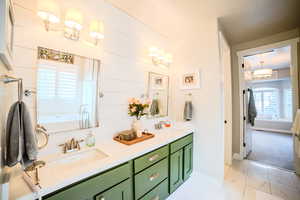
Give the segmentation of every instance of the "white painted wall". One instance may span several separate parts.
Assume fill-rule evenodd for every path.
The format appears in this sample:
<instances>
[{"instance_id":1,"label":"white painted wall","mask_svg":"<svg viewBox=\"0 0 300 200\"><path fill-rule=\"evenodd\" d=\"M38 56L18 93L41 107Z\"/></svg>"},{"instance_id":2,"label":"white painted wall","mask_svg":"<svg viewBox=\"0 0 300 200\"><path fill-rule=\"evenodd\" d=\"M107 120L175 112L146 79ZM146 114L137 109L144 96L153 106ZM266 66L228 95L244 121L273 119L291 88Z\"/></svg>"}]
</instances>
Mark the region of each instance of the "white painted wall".
<instances>
[{"instance_id":1,"label":"white painted wall","mask_svg":"<svg viewBox=\"0 0 300 200\"><path fill-rule=\"evenodd\" d=\"M169 69L154 66L148 56L148 48L153 45L165 49L170 52L173 51L169 47L167 38L152 30L137 20L129 16L125 13L102 0L85 0L59 1L63 16L65 10L70 7L75 8L79 8L84 15L84 29L89 30L88 22L93 19L99 19L104 22L105 30L105 39L101 42L99 47L92 47L80 41L76 42L65 39L61 32L46 32L41 21L37 16L36 7L36 0L15 0L16 22L15 55L15 75L24 79L24 89L36 89L36 77L37 47L40 46L55 49L101 60L101 89L104 93L104 97L101 101L100 106L100 119L101 127L95 131L97 136L111 138L116 132L130 128L131 119L127 114L127 100L131 97L139 97L146 92L147 86L148 71L152 71L169 75ZM86 131L71 132L73 133L55 134L50 136L50 142L48 146L40 152L40 156L51 153L61 151L59 144L64 142L74 136L79 137L83 137ZM25 98L33 116L35 116L35 95ZM87 33L83 31L82 38L87 38Z\"/></svg>"},{"instance_id":2,"label":"white painted wall","mask_svg":"<svg viewBox=\"0 0 300 200\"><path fill-rule=\"evenodd\" d=\"M219 59L218 36L218 31L217 20L214 18L197 19L195 21L199 25L196 25L187 29L185 35L181 35L185 42L177 49L175 56L175 64L172 68L173 82L173 97L172 101L173 105L173 117L178 120L183 120L183 115L184 103L187 98L187 93L192 93L192 100L194 108L194 113L192 122L195 126L197 130L195 134L194 151L195 169L203 173L205 173L215 178L220 181L223 180L224 166L224 140L222 132L223 122L222 124L221 93L221 75ZM196 70L200 70L201 88L196 90L180 90L179 80L182 73L191 72Z\"/></svg>"}]
</instances>

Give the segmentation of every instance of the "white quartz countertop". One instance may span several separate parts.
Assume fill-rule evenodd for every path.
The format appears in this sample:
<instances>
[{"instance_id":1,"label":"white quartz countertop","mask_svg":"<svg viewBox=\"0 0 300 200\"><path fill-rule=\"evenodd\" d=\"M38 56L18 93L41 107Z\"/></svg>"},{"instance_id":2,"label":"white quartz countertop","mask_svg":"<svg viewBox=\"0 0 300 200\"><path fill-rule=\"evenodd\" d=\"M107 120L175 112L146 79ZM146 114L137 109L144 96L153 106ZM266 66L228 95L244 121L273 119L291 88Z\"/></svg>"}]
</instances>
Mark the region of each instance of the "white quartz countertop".
<instances>
[{"instance_id":1,"label":"white quartz countertop","mask_svg":"<svg viewBox=\"0 0 300 200\"><path fill-rule=\"evenodd\" d=\"M112 139L109 140L97 141L97 145L93 148L99 149L109 156L105 158L86 163L82 163L78 166L70 165L67 170L63 169L54 171L50 174L44 175L43 173L40 178L41 182L40 184L42 188L38 193L34 193L20 175L11 178L9 186L10 190L9 199L16 200L32 200L51 193L72 184L121 164L147 153L187 135L194 132L194 128L188 124L183 125L154 131L155 137L137 144L128 146L117 142Z\"/></svg>"}]
</instances>

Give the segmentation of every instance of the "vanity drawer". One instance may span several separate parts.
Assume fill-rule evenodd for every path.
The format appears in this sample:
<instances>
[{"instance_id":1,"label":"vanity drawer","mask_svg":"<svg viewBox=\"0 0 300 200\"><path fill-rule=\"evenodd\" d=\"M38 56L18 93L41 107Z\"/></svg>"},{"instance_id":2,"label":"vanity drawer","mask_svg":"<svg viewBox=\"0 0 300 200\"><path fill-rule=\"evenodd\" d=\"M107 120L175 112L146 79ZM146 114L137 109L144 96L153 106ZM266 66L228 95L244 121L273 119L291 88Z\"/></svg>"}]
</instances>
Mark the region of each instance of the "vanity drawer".
<instances>
[{"instance_id":1,"label":"vanity drawer","mask_svg":"<svg viewBox=\"0 0 300 200\"><path fill-rule=\"evenodd\" d=\"M170 152L173 153L177 151L187 145L193 142L193 134L194 133L190 134L172 143L171 142L170 148Z\"/></svg>"},{"instance_id":2,"label":"vanity drawer","mask_svg":"<svg viewBox=\"0 0 300 200\"><path fill-rule=\"evenodd\" d=\"M135 198L138 199L141 197L157 185L162 181L168 177L168 158L166 158L152 166L147 169L136 175L135 176Z\"/></svg>"},{"instance_id":3,"label":"vanity drawer","mask_svg":"<svg viewBox=\"0 0 300 200\"><path fill-rule=\"evenodd\" d=\"M141 157L134 160L134 172L137 173L159 161L168 156L169 152L169 146L167 145L163 147L161 147L161 148L151 152Z\"/></svg>"},{"instance_id":4,"label":"vanity drawer","mask_svg":"<svg viewBox=\"0 0 300 200\"><path fill-rule=\"evenodd\" d=\"M168 189L168 179L165 179L164 181L157 186L151 191L142 198L139 200L164 200L169 196Z\"/></svg>"},{"instance_id":5,"label":"vanity drawer","mask_svg":"<svg viewBox=\"0 0 300 200\"><path fill-rule=\"evenodd\" d=\"M69 199L76 200L88 200L92 199L95 195L100 193L107 189L108 189L117 184L130 177L131 175L131 169L132 163L130 162L117 167L112 169L99 175L97 175L93 177L79 183L77 183L67 188L62 189L62 190L57 192L57 193L49 195L42 199L53 200L65 200Z\"/></svg>"}]
</instances>

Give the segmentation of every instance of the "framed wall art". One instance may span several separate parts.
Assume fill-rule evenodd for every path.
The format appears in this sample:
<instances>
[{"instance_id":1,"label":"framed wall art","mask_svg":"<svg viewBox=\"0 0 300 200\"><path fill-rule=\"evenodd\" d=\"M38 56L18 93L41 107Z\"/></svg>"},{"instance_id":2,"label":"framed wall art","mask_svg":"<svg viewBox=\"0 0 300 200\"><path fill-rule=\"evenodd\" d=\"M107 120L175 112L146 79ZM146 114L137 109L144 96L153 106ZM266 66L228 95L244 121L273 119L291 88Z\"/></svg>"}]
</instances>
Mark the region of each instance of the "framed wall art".
<instances>
[{"instance_id":1,"label":"framed wall art","mask_svg":"<svg viewBox=\"0 0 300 200\"><path fill-rule=\"evenodd\" d=\"M182 76L180 78L180 88L185 90L192 89L199 89L200 87L200 71L196 71L194 72L186 73L182 74Z\"/></svg>"}]
</instances>

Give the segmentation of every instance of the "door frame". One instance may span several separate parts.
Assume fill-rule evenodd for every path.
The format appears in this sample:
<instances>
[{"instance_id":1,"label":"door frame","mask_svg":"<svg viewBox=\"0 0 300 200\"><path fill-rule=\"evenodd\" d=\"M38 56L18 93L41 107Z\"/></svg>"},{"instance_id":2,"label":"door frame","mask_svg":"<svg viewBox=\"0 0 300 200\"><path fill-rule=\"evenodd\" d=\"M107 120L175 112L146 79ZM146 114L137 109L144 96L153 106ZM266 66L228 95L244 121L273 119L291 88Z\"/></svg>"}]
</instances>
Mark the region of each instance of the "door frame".
<instances>
[{"instance_id":1,"label":"door frame","mask_svg":"<svg viewBox=\"0 0 300 200\"><path fill-rule=\"evenodd\" d=\"M245 82L243 74L243 70L242 66L243 62L243 57L249 55L267 52L273 49L278 48L289 46L291 47L291 76L293 92L294 93L293 98L293 116L295 115L296 111L299 107L299 94L298 75L299 77L298 70L298 65L299 67L298 58L298 43L300 42L300 38L298 37L292 39L274 43L257 47L239 51L237 53L238 58L239 74L239 91L240 121L240 127L239 131L240 139L240 150L239 154L235 154L234 157L235 159L242 160L244 159L245 149L244 144L243 146L244 137L244 133L243 135L244 129L244 116L242 110L243 112L243 92L244 88L241 86L243 86Z\"/></svg>"}]
</instances>

